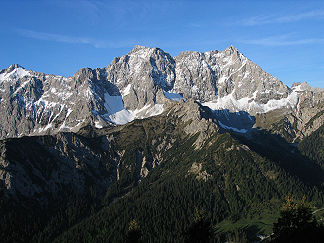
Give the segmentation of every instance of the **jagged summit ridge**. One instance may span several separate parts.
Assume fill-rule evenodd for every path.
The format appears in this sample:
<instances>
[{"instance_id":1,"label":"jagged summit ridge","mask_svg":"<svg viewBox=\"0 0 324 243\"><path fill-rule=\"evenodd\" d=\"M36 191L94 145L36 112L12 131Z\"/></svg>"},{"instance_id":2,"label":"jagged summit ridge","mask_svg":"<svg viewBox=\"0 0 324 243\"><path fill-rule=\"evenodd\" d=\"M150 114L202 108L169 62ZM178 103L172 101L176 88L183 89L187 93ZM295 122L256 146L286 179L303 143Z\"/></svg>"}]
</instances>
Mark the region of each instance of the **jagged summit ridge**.
<instances>
[{"instance_id":1,"label":"jagged summit ridge","mask_svg":"<svg viewBox=\"0 0 324 243\"><path fill-rule=\"evenodd\" d=\"M227 109L232 112L245 111L254 114L267 112L280 108L296 110L302 95L306 92L316 92L302 84L289 88L279 80L264 71L241 53L235 47L231 46L222 51L211 51L207 52L185 51L174 57L161 49L136 45L128 54L116 58L105 68L83 68L70 77L55 76L23 69L20 65L13 65L0 72L0 109L1 113L0 138L49 133L54 133L60 131L76 131L86 124L91 124L99 128L111 124L124 124L135 119L161 114L172 102L184 99L193 99L215 110Z\"/></svg>"}]
</instances>

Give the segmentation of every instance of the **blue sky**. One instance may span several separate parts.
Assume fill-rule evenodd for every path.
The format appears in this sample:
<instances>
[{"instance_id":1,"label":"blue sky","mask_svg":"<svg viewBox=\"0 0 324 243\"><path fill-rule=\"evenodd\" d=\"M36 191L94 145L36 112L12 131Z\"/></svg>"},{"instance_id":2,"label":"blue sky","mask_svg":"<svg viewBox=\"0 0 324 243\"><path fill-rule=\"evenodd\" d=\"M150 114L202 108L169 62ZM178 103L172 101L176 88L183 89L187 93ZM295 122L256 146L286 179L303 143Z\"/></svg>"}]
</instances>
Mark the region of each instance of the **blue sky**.
<instances>
[{"instance_id":1,"label":"blue sky","mask_svg":"<svg viewBox=\"0 0 324 243\"><path fill-rule=\"evenodd\" d=\"M115 56L121 56L129 52L136 44L160 48L174 56L178 55L181 51L192 50L199 51L222 50L231 45L235 46L246 56L266 71L277 77L289 86L294 82L301 82L306 81L313 86L324 87L324 1L243 1L206 1L202 0L198 1L132 1L74 0L70 1L52 0L1 0L0 29L0 69L6 68L13 63L17 63L28 69L48 73L66 76L72 76L79 68L88 67L94 68L107 66Z\"/></svg>"}]
</instances>

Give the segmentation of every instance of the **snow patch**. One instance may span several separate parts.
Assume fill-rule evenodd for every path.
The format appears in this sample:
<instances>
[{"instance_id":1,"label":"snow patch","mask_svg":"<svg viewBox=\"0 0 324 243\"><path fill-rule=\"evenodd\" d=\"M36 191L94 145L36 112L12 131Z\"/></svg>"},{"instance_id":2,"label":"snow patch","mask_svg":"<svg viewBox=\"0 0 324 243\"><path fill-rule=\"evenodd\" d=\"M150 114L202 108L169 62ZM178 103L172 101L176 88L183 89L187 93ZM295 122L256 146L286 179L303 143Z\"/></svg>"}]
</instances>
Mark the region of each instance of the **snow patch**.
<instances>
[{"instance_id":1,"label":"snow patch","mask_svg":"<svg viewBox=\"0 0 324 243\"><path fill-rule=\"evenodd\" d=\"M181 94L177 93L170 92L164 91L163 92L165 97L171 100L178 101L179 101L184 98L183 97Z\"/></svg>"},{"instance_id":2,"label":"snow patch","mask_svg":"<svg viewBox=\"0 0 324 243\"><path fill-rule=\"evenodd\" d=\"M131 112L125 109L122 110L117 112L113 114L111 114L107 117L108 116L104 116L109 119L108 120L115 124L119 125L123 125L134 120L135 118Z\"/></svg>"},{"instance_id":3,"label":"snow patch","mask_svg":"<svg viewBox=\"0 0 324 243\"><path fill-rule=\"evenodd\" d=\"M297 85L291 88L295 91L300 92L308 90L312 90L312 88L305 82L302 83Z\"/></svg>"},{"instance_id":4,"label":"snow patch","mask_svg":"<svg viewBox=\"0 0 324 243\"><path fill-rule=\"evenodd\" d=\"M292 88L294 91L303 91L301 89L301 85L299 85Z\"/></svg>"},{"instance_id":5,"label":"snow patch","mask_svg":"<svg viewBox=\"0 0 324 243\"><path fill-rule=\"evenodd\" d=\"M0 82L9 81L11 79L17 79L30 75L28 74L30 73L23 68L19 67L17 68L16 68L12 71L9 73L3 72L5 73L0 74Z\"/></svg>"},{"instance_id":6,"label":"snow patch","mask_svg":"<svg viewBox=\"0 0 324 243\"><path fill-rule=\"evenodd\" d=\"M66 113L66 118L71 114L73 110L69 108L68 107L67 115Z\"/></svg>"},{"instance_id":7,"label":"snow patch","mask_svg":"<svg viewBox=\"0 0 324 243\"><path fill-rule=\"evenodd\" d=\"M224 78L224 76L218 79L218 81L219 85L221 83L223 83L229 78L225 76Z\"/></svg>"},{"instance_id":8,"label":"snow patch","mask_svg":"<svg viewBox=\"0 0 324 243\"><path fill-rule=\"evenodd\" d=\"M52 102L45 100L42 98L40 98L40 99L35 102L35 103L37 106L41 106L48 109L49 108L51 108L59 105L61 106L62 104L56 102Z\"/></svg>"},{"instance_id":9,"label":"snow patch","mask_svg":"<svg viewBox=\"0 0 324 243\"><path fill-rule=\"evenodd\" d=\"M49 129L52 128L53 124L52 126L52 123L47 124L44 128L39 128L39 133L40 133Z\"/></svg>"},{"instance_id":10,"label":"snow patch","mask_svg":"<svg viewBox=\"0 0 324 243\"><path fill-rule=\"evenodd\" d=\"M237 100L234 98L232 93L226 96L219 98L215 101L207 102L201 104L207 106L213 110L228 109L232 111L246 111L254 113L265 113L283 107L292 108L296 106L298 100L298 96L296 91L292 91L286 98L284 98L277 100L274 99L270 100L265 104L260 104L255 101L256 95L256 91L251 98L247 97Z\"/></svg>"},{"instance_id":11,"label":"snow patch","mask_svg":"<svg viewBox=\"0 0 324 243\"><path fill-rule=\"evenodd\" d=\"M14 96L22 89L31 81L28 80L26 81L20 85L12 95L13 96Z\"/></svg>"},{"instance_id":12,"label":"snow patch","mask_svg":"<svg viewBox=\"0 0 324 243\"><path fill-rule=\"evenodd\" d=\"M122 90L121 94L122 92L122 96L126 96L130 93L131 85L132 84L128 84L126 88L123 90Z\"/></svg>"},{"instance_id":13,"label":"snow patch","mask_svg":"<svg viewBox=\"0 0 324 243\"><path fill-rule=\"evenodd\" d=\"M225 129L230 130L241 133L245 133L248 131L245 129L239 129L232 127L227 126L222 123L220 122L222 121L218 121L218 123L221 127Z\"/></svg>"},{"instance_id":14,"label":"snow patch","mask_svg":"<svg viewBox=\"0 0 324 243\"><path fill-rule=\"evenodd\" d=\"M143 108L134 110L130 110L124 109L115 113L110 115L106 114L104 117L111 122L118 125L123 125L136 119L141 119L161 114L164 110L163 108L163 104L156 104L151 107L151 105L145 105Z\"/></svg>"},{"instance_id":15,"label":"snow patch","mask_svg":"<svg viewBox=\"0 0 324 243\"><path fill-rule=\"evenodd\" d=\"M135 119L142 119L148 117L155 116L160 114L164 111L163 106L163 104L156 104L151 107L149 104L144 106L143 108L134 110L129 110L125 109L122 98L122 96L111 96L107 93L105 93L105 103L104 105L107 111L107 112L103 117L107 120L115 124L119 125L123 125L134 120Z\"/></svg>"},{"instance_id":16,"label":"snow patch","mask_svg":"<svg viewBox=\"0 0 324 243\"><path fill-rule=\"evenodd\" d=\"M103 128L103 127L100 123L99 121L95 121L95 127L99 129Z\"/></svg>"}]
</instances>

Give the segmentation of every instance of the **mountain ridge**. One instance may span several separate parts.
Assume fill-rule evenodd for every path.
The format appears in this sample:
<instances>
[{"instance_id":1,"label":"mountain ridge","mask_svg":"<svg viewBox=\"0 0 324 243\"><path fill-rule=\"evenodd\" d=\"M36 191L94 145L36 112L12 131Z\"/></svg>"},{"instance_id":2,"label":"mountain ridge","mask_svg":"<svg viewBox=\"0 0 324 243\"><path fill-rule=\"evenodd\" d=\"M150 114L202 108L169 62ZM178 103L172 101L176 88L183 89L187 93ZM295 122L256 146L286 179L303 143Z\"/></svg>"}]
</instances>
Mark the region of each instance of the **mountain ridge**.
<instances>
[{"instance_id":1,"label":"mountain ridge","mask_svg":"<svg viewBox=\"0 0 324 243\"><path fill-rule=\"evenodd\" d=\"M31 136L20 138L11 138L0 141L1 187L1 227L6 230L1 232L5 242L17 241L66 242L88 239L97 242L106 239L115 242L122 241L127 231L127 223L134 218L139 222L146 240L182 239L182 229L189 225L195 207L205 211L214 226L224 220L252 219L260 222L261 213L267 212L274 216L286 194L290 194L300 198L304 195L318 207L322 207L324 199L323 188L324 175L321 161L316 162L301 155L299 149L277 136L264 132L251 133L252 138L220 131L218 127L208 127L215 123L204 118L209 116L210 110L192 101L184 104L191 111L195 106L199 110L192 115L178 103L168 113L140 120L135 120L125 125L98 129L92 126L84 127L78 134L70 133L59 133L55 135ZM256 233L265 233L257 228L248 235L254 239ZM313 146L306 138L304 147ZM20 216L25 214L28 209L28 217L18 220ZM268 229L272 225L265 225Z\"/></svg>"},{"instance_id":2,"label":"mountain ridge","mask_svg":"<svg viewBox=\"0 0 324 243\"><path fill-rule=\"evenodd\" d=\"M18 65L14 65L0 72L0 229L0 237L5 242L79 242L85 240L95 242L125 242L129 222L136 220L141 226L144 242L184 241L183 231L191 225L194 211L204 211L214 230L227 221L233 224L241 219L247 225L242 229L251 243L257 241L256 234L270 235L282 200L289 194L301 199L305 195L317 208L322 208L324 201L324 173L322 139L324 128L324 91L305 84L296 84L289 89L278 79L265 72L232 46L223 51L200 52L185 52L175 58L160 49L137 46L127 54L116 58L106 67L94 69L83 68L70 77L54 76L27 70ZM222 233L212 234L212 240L222 242L228 241L229 228ZM244 237L241 230L237 235Z\"/></svg>"},{"instance_id":3,"label":"mountain ridge","mask_svg":"<svg viewBox=\"0 0 324 243\"><path fill-rule=\"evenodd\" d=\"M181 52L178 56L174 57L159 48L151 48L137 45L127 54L116 58L105 68L83 68L70 77L56 76L27 70L18 65L12 65L0 72L0 110L4 115L1 119L0 138L30 135L52 134L61 131L77 131L83 126L91 124L99 128L116 124L124 124L133 120L160 114L165 110L169 103L183 99L193 99L214 110L227 110L231 112L245 111L253 116L282 109L296 117L300 131L322 108L322 104L324 89L316 89L304 84L295 85L290 88L255 64L238 51L235 47L231 46L222 51L197 52L193 51ZM300 100L306 101L314 108L312 112L298 110ZM319 116L315 119L320 121L315 123L314 131L323 121L323 116ZM231 127L229 123L222 127Z\"/></svg>"}]
</instances>

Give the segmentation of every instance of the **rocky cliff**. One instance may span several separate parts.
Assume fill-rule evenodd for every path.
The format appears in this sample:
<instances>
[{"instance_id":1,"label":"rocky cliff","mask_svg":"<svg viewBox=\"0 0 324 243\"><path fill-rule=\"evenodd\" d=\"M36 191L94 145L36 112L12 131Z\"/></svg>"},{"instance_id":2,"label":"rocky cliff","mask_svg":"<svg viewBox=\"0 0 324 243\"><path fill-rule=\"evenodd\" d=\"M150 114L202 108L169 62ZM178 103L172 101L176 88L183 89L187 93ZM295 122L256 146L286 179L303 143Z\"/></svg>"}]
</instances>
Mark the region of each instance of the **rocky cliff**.
<instances>
[{"instance_id":1,"label":"rocky cliff","mask_svg":"<svg viewBox=\"0 0 324 243\"><path fill-rule=\"evenodd\" d=\"M135 119L139 119L160 114L164 111L170 102L189 99L195 100L201 104L207 106L218 115L219 125L226 129L243 132L251 129L255 122L253 116L258 118L255 126L275 130L276 122L283 120L287 129L293 128L294 138L302 136L318 128L323 122L323 89L314 89L305 84L298 84L290 88L285 85L279 80L264 71L232 46L222 51L199 52L189 51L180 53L177 57L173 57L159 48L150 48L136 45L129 53L121 57L117 57L105 68L90 69L86 68L80 70L71 77L64 77L44 74L25 69L15 64L0 72L0 138L17 137L28 135L54 134L60 131L77 131L82 127L89 124L99 128L114 125L125 124ZM242 126L247 118L251 118L252 123ZM247 112L243 120L237 118L243 112ZM230 115L233 119L229 120Z\"/></svg>"}]
</instances>

